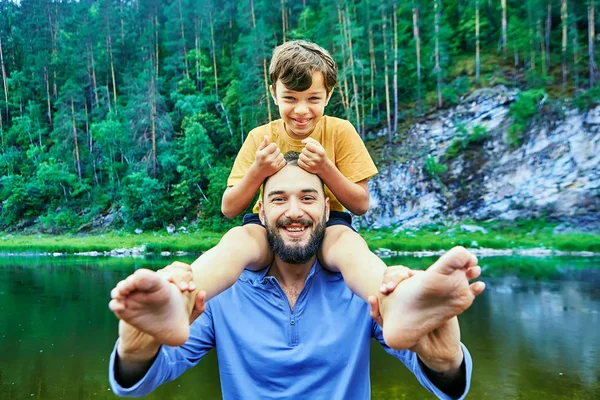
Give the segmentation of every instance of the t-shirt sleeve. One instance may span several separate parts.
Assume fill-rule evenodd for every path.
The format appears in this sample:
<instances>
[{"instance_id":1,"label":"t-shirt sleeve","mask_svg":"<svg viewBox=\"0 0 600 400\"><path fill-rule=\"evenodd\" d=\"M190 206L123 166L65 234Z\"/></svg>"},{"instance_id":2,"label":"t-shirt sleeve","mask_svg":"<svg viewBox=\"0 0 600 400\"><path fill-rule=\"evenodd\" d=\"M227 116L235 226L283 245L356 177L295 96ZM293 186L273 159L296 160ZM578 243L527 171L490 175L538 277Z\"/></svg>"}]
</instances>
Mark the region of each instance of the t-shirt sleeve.
<instances>
[{"instance_id":1,"label":"t-shirt sleeve","mask_svg":"<svg viewBox=\"0 0 600 400\"><path fill-rule=\"evenodd\" d=\"M388 347L385 343L381 327L373 321L373 337L381 344L385 351L401 361L415 376L421 385L426 389L435 395L438 399L449 400L455 399L455 397L451 397L438 388L428 377L422 366L416 353L406 350L395 350ZM465 398L469 391L471 382L473 365L471 356L464 344L460 343L463 353L464 359L463 361L465 368L466 381L464 385L464 392L457 398L461 400Z\"/></svg>"},{"instance_id":2,"label":"t-shirt sleeve","mask_svg":"<svg viewBox=\"0 0 600 400\"><path fill-rule=\"evenodd\" d=\"M252 130L248 135L237 155L230 174L227 181L227 186L229 187L233 186L239 182L247 172L255 160L257 150L267 131L263 127L259 127Z\"/></svg>"},{"instance_id":3,"label":"t-shirt sleeve","mask_svg":"<svg viewBox=\"0 0 600 400\"><path fill-rule=\"evenodd\" d=\"M352 182L358 182L372 177L378 173L378 171L365 145L353 125L348 120L342 120L337 128L335 133L336 149L336 166L340 172Z\"/></svg>"},{"instance_id":4,"label":"t-shirt sleeve","mask_svg":"<svg viewBox=\"0 0 600 400\"><path fill-rule=\"evenodd\" d=\"M174 380L190 368L196 365L205 354L215 346L214 323L208 305L206 310L190 327L190 336L187 342L179 347L162 346L152 365L143 378L131 387L124 388L117 381L115 377L115 366L118 341L115 345L109 361L109 383L114 393L119 396L128 397L140 397L150 393L163 383Z\"/></svg>"}]
</instances>

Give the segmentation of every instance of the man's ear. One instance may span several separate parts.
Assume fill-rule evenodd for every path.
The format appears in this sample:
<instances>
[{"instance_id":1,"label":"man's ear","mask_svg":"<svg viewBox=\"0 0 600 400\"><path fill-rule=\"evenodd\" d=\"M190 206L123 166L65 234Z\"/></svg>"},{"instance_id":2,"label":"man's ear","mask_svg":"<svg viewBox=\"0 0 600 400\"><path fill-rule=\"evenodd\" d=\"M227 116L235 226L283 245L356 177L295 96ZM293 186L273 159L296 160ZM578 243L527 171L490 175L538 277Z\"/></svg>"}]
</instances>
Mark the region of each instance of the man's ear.
<instances>
[{"instance_id":1,"label":"man's ear","mask_svg":"<svg viewBox=\"0 0 600 400\"><path fill-rule=\"evenodd\" d=\"M332 96L334 89L332 88L330 92L327 95L325 105L326 107Z\"/></svg>"},{"instance_id":2,"label":"man's ear","mask_svg":"<svg viewBox=\"0 0 600 400\"><path fill-rule=\"evenodd\" d=\"M258 215L260 220L264 227L265 225L265 218L264 205L262 200L259 200L258 205L259 210Z\"/></svg>"},{"instance_id":3,"label":"man's ear","mask_svg":"<svg viewBox=\"0 0 600 400\"><path fill-rule=\"evenodd\" d=\"M276 94L276 92L275 88L273 84L269 85L270 93L275 104L276 105L278 106Z\"/></svg>"},{"instance_id":4,"label":"man's ear","mask_svg":"<svg viewBox=\"0 0 600 400\"><path fill-rule=\"evenodd\" d=\"M329 221L330 209L330 201L329 197L326 197L325 202L325 212L326 222Z\"/></svg>"}]
</instances>

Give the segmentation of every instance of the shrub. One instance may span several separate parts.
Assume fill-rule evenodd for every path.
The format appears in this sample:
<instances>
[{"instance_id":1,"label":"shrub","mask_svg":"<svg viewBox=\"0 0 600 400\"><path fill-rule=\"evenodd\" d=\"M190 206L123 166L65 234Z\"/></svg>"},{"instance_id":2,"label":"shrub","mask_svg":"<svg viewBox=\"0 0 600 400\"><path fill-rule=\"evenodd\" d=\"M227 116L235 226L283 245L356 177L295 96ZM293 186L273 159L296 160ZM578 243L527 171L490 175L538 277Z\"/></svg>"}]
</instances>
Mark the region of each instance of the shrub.
<instances>
[{"instance_id":1,"label":"shrub","mask_svg":"<svg viewBox=\"0 0 600 400\"><path fill-rule=\"evenodd\" d=\"M447 166L437 162L434 157L428 156L425 162L424 169L425 173L431 178L441 183L440 176L447 171Z\"/></svg>"},{"instance_id":2,"label":"shrub","mask_svg":"<svg viewBox=\"0 0 600 400\"><path fill-rule=\"evenodd\" d=\"M524 132L532 118L537 115L539 104L547 95L543 89L534 89L522 92L518 96L517 100L510 106L510 114L513 119L513 123L509 130L507 137L507 144L512 148L519 147L522 143L524 138L523 136Z\"/></svg>"}]
</instances>

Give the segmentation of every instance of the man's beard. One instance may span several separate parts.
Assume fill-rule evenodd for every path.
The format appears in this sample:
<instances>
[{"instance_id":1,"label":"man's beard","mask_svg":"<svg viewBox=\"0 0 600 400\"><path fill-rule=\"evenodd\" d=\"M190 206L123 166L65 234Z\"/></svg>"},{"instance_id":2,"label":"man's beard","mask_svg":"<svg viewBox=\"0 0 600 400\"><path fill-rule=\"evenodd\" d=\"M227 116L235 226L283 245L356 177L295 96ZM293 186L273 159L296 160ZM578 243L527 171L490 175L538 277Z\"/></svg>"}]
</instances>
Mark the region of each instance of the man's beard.
<instances>
[{"instance_id":1,"label":"man's beard","mask_svg":"<svg viewBox=\"0 0 600 400\"><path fill-rule=\"evenodd\" d=\"M288 219L276 221L275 226L271 225L265 221L265 225L267 232L267 237L269 245L276 255L284 262L291 264L302 264L307 262L317 254L318 250L322 243L325 232L325 219L316 224L309 220L305 219L294 220ZM294 223L305 225L309 227L313 226L313 230L307 244L303 246L296 243L290 245L286 245L278 229Z\"/></svg>"}]
</instances>

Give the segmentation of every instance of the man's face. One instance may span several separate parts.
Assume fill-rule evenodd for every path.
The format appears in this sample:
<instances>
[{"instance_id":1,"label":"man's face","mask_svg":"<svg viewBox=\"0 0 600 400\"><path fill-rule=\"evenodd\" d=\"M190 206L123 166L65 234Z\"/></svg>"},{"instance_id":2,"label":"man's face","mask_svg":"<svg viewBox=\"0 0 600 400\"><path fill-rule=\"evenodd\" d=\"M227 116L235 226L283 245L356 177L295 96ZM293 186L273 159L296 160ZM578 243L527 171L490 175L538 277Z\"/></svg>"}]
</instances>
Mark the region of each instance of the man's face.
<instances>
[{"instance_id":1,"label":"man's face","mask_svg":"<svg viewBox=\"0 0 600 400\"><path fill-rule=\"evenodd\" d=\"M322 242L325 231L325 225L329 215L329 200L325 199L321 180L316 176L296 166L286 166L276 174L270 177L264 188L264 196L259 208L259 215L267 230L267 236L271 247L275 253L282 261L292 264L298 264L307 262L315 256Z\"/></svg>"},{"instance_id":2,"label":"man's face","mask_svg":"<svg viewBox=\"0 0 600 400\"><path fill-rule=\"evenodd\" d=\"M285 124L286 131L291 138L296 139L303 139L309 136L314 130L317 124L322 117L326 106L331 96L332 92L327 93L324 83L324 77L322 72L317 71L312 74L312 84L310 88L304 91L300 92L288 89L279 79L275 84L275 87L271 86L271 92L276 105L278 106L280 116Z\"/></svg>"}]
</instances>

